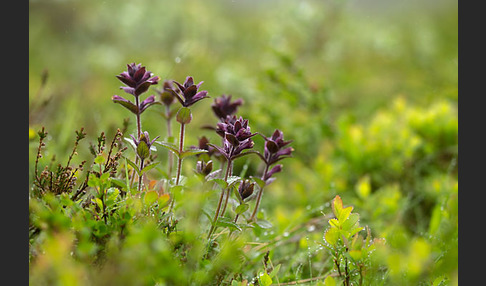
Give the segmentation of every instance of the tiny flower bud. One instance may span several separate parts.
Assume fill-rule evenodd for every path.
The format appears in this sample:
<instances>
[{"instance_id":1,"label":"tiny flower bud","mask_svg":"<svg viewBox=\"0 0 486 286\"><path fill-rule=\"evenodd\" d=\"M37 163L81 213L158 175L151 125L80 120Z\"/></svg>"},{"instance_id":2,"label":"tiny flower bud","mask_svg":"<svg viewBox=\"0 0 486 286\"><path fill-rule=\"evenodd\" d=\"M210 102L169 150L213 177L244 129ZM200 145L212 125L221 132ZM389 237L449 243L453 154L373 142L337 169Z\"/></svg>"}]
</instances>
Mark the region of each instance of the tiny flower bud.
<instances>
[{"instance_id":1,"label":"tiny flower bud","mask_svg":"<svg viewBox=\"0 0 486 286\"><path fill-rule=\"evenodd\" d=\"M178 112L176 116L176 120L180 123L183 124L187 124L191 122L192 118L192 114L189 108L185 107L182 107Z\"/></svg>"}]
</instances>

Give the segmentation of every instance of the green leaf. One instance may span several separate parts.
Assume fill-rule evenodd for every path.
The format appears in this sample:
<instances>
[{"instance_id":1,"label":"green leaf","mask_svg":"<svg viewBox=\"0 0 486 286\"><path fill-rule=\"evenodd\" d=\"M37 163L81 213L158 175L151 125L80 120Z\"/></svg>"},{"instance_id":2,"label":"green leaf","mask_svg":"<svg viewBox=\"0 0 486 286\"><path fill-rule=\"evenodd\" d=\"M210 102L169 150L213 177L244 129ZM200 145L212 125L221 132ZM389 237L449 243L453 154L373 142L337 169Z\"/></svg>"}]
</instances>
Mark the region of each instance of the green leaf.
<instances>
[{"instance_id":1,"label":"green leaf","mask_svg":"<svg viewBox=\"0 0 486 286\"><path fill-rule=\"evenodd\" d=\"M150 151L149 147L144 141L140 141L137 147L136 152L137 150L137 154L141 159L145 159L149 157L150 155Z\"/></svg>"},{"instance_id":2,"label":"green leaf","mask_svg":"<svg viewBox=\"0 0 486 286\"><path fill-rule=\"evenodd\" d=\"M324 286L336 286L336 282L334 278L331 276L327 276L325 280L324 281Z\"/></svg>"},{"instance_id":3,"label":"green leaf","mask_svg":"<svg viewBox=\"0 0 486 286\"><path fill-rule=\"evenodd\" d=\"M101 210L103 209L103 204L101 200L102 199L96 198L94 198L95 203L96 203Z\"/></svg>"},{"instance_id":4,"label":"green leaf","mask_svg":"<svg viewBox=\"0 0 486 286\"><path fill-rule=\"evenodd\" d=\"M231 176L227 178L228 187L230 187L237 183L241 180L241 177L237 176Z\"/></svg>"},{"instance_id":5,"label":"green leaf","mask_svg":"<svg viewBox=\"0 0 486 286\"><path fill-rule=\"evenodd\" d=\"M105 159L102 155L98 155L94 160L94 163L99 164L100 164L104 163Z\"/></svg>"},{"instance_id":6,"label":"green leaf","mask_svg":"<svg viewBox=\"0 0 486 286\"><path fill-rule=\"evenodd\" d=\"M108 181L110 177L110 173L108 171L107 173L103 173L100 177L100 179L103 183L104 182Z\"/></svg>"},{"instance_id":7,"label":"green leaf","mask_svg":"<svg viewBox=\"0 0 486 286\"><path fill-rule=\"evenodd\" d=\"M432 284L432 286L440 286L445 285L443 286L447 285L448 279L446 275L441 275L434 279L434 280Z\"/></svg>"},{"instance_id":8,"label":"green leaf","mask_svg":"<svg viewBox=\"0 0 486 286\"><path fill-rule=\"evenodd\" d=\"M99 174L101 171L102 173L102 166L98 165L100 164L95 164L93 165L92 166L92 171Z\"/></svg>"},{"instance_id":9,"label":"green leaf","mask_svg":"<svg viewBox=\"0 0 486 286\"><path fill-rule=\"evenodd\" d=\"M430 219L429 228L428 230L429 234L434 235L436 235L435 234L439 228L441 222L442 216L441 205L439 204L437 204L434 208Z\"/></svg>"},{"instance_id":10,"label":"green leaf","mask_svg":"<svg viewBox=\"0 0 486 286\"><path fill-rule=\"evenodd\" d=\"M134 162L125 157L125 158L127 162L136 172L140 177L141 174L139 168Z\"/></svg>"},{"instance_id":11,"label":"green leaf","mask_svg":"<svg viewBox=\"0 0 486 286\"><path fill-rule=\"evenodd\" d=\"M364 199L368 198L368 197L371 192L370 178L369 176L365 176L360 179L359 180L355 187L356 191L360 198Z\"/></svg>"},{"instance_id":12,"label":"green leaf","mask_svg":"<svg viewBox=\"0 0 486 286\"><path fill-rule=\"evenodd\" d=\"M339 228L340 226L340 222L336 219L330 219L329 222L330 225L334 227Z\"/></svg>"},{"instance_id":13,"label":"green leaf","mask_svg":"<svg viewBox=\"0 0 486 286\"><path fill-rule=\"evenodd\" d=\"M95 174L91 173L90 175L89 173L88 186L91 187L97 187L101 184L100 180Z\"/></svg>"},{"instance_id":14,"label":"green leaf","mask_svg":"<svg viewBox=\"0 0 486 286\"><path fill-rule=\"evenodd\" d=\"M184 151L180 154L180 158L183 159L189 156L195 155L207 152L207 150L201 149L191 149Z\"/></svg>"},{"instance_id":15,"label":"green leaf","mask_svg":"<svg viewBox=\"0 0 486 286\"><path fill-rule=\"evenodd\" d=\"M125 157L124 156L125 162L125 182L127 190L130 190L130 185L129 176L128 167L129 163L128 162L129 160Z\"/></svg>"},{"instance_id":16,"label":"green leaf","mask_svg":"<svg viewBox=\"0 0 486 286\"><path fill-rule=\"evenodd\" d=\"M332 208L333 212L336 217L341 223L345 221L348 217L353 209L353 207L352 206L345 208L344 209L342 200L338 194L334 199L332 204Z\"/></svg>"},{"instance_id":17,"label":"green leaf","mask_svg":"<svg viewBox=\"0 0 486 286\"><path fill-rule=\"evenodd\" d=\"M157 201L158 197L158 193L155 191L150 191L146 192L144 197L144 201L147 205L151 205Z\"/></svg>"},{"instance_id":18,"label":"green leaf","mask_svg":"<svg viewBox=\"0 0 486 286\"><path fill-rule=\"evenodd\" d=\"M249 205L247 204L240 204L235 210L236 214L240 214L246 211L247 209L248 211Z\"/></svg>"},{"instance_id":19,"label":"green leaf","mask_svg":"<svg viewBox=\"0 0 486 286\"><path fill-rule=\"evenodd\" d=\"M263 229L265 229L272 228L273 226L269 221L265 220L258 220L254 223L258 226Z\"/></svg>"},{"instance_id":20,"label":"green leaf","mask_svg":"<svg viewBox=\"0 0 486 286\"><path fill-rule=\"evenodd\" d=\"M327 242L331 245L335 246L340 236L340 232L339 229L331 227L325 233L324 237Z\"/></svg>"},{"instance_id":21,"label":"green leaf","mask_svg":"<svg viewBox=\"0 0 486 286\"><path fill-rule=\"evenodd\" d=\"M203 209L202 212L207 218L210 223L211 221L211 225L213 220L213 219L209 213L207 213L209 212Z\"/></svg>"},{"instance_id":22,"label":"green leaf","mask_svg":"<svg viewBox=\"0 0 486 286\"><path fill-rule=\"evenodd\" d=\"M114 201L119 196L120 192L118 188L109 188L106 192L106 200L110 200Z\"/></svg>"},{"instance_id":23,"label":"green leaf","mask_svg":"<svg viewBox=\"0 0 486 286\"><path fill-rule=\"evenodd\" d=\"M360 260L362 257L362 251L360 250L351 250L350 249L349 254L354 261Z\"/></svg>"},{"instance_id":24,"label":"green leaf","mask_svg":"<svg viewBox=\"0 0 486 286\"><path fill-rule=\"evenodd\" d=\"M119 187L126 188L127 185L126 184L125 180L118 178L111 178L111 183L112 181L113 185L115 185Z\"/></svg>"},{"instance_id":25,"label":"green leaf","mask_svg":"<svg viewBox=\"0 0 486 286\"><path fill-rule=\"evenodd\" d=\"M350 236L349 234L350 237L354 235L360 231L364 229L364 227L360 227L359 224L355 225L349 232Z\"/></svg>"},{"instance_id":26,"label":"green leaf","mask_svg":"<svg viewBox=\"0 0 486 286\"><path fill-rule=\"evenodd\" d=\"M277 264L279 265L276 265L270 274L270 276L271 278L276 277L280 269L281 265L282 264Z\"/></svg>"},{"instance_id":27,"label":"green leaf","mask_svg":"<svg viewBox=\"0 0 486 286\"><path fill-rule=\"evenodd\" d=\"M178 157L180 156L180 155L177 144L166 142L155 141L154 144L157 144L171 151Z\"/></svg>"},{"instance_id":28,"label":"green leaf","mask_svg":"<svg viewBox=\"0 0 486 286\"><path fill-rule=\"evenodd\" d=\"M264 181L261 179L257 177L251 176L250 177L260 188L261 190L265 185L265 181Z\"/></svg>"},{"instance_id":29,"label":"green leaf","mask_svg":"<svg viewBox=\"0 0 486 286\"><path fill-rule=\"evenodd\" d=\"M358 223L358 228L359 226L358 220L359 222L359 214L355 213L353 213L349 215L348 219L347 219L343 222L341 222L341 226L343 230L351 232L351 231L355 229L355 225Z\"/></svg>"},{"instance_id":30,"label":"green leaf","mask_svg":"<svg viewBox=\"0 0 486 286\"><path fill-rule=\"evenodd\" d=\"M165 207L168 203L170 200L170 195L168 194L164 194L159 196L157 201L160 207Z\"/></svg>"},{"instance_id":31,"label":"green leaf","mask_svg":"<svg viewBox=\"0 0 486 286\"><path fill-rule=\"evenodd\" d=\"M272 278L265 272L261 272L263 273L260 273L258 281L260 286L269 286L273 283Z\"/></svg>"},{"instance_id":32,"label":"green leaf","mask_svg":"<svg viewBox=\"0 0 486 286\"><path fill-rule=\"evenodd\" d=\"M159 162L153 162L145 166L144 167L141 171L140 173L143 174L157 166Z\"/></svg>"},{"instance_id":33,"label":"green leaf","mask_svg":"<svg viewBox=\"0 0 486 286\"><path fill-rule=\"evenodd\" d=\"M225 227L227 227L234 230L238 230L241 231L241 228L235 223L229 219L225 217L221 217L217 219L216 226Z\"/></svg>"},{"instance_id":34,"label":"green leaf","mask_svg":"<svg viewBox=\"0 0 486 286\"><path fill-rule=\"evenodd\" d=\"M218 178L213 178L215 179L211 179L210 182L213 182L219 185L222 189L226 189L228 185L228 183L222 179Z\"/></svg>"},{"instance_id":35,"label":"green leaf","mask_svg":"<svg viewBox=\"0 0 486 286\"><path fill-rule=\"evenodd\" d=\"M167 137L167 138L165 142L171 144L176 144L177 142L177 140L175 136L171 136Z\"/></svg>"}]
</instances>

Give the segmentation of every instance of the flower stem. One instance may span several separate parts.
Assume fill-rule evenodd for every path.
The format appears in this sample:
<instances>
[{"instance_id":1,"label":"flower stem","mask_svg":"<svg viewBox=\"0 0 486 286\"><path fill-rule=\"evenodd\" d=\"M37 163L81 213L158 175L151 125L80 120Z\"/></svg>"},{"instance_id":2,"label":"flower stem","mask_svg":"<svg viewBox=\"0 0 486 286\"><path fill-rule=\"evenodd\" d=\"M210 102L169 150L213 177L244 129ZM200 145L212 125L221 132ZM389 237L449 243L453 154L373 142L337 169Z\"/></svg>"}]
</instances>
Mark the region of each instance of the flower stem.
<instances>
[{"instance_id":1,"label":"flower stem","mask_svg":"<svg viewBox=\"0 0 486 286\"><path fill-rule=\"evenodd\" d=\"M171 121L170 114L170 107L168 106L166 106L166 110L167 126L167 134L168 138L172 137ZM172 152L168 152L168 178L170 178L172 173L173 161L173 156Z\"/></svg>"},{"instance_id":2,"label":"flower stem","mask_svg":"<svg viewBox=\"0 0 486 286\"><path fill-rule=\"evenodd\" d=\"M137 138L140 138L142 127L141 125L140 112L137 112L136 116L137 130ZM140 110L139 96L135 96L135 103L137 107L138 110Z\"/></svg>"},{"instance_id":3,"label":"flower stem","mask_svg":"<svg viewBox=\"0 0 486 286\"><path fill-rule=\"evenodd\" d=\"M137 133L137 138L139 141L140 137L142 128L141 123L140 114L138 111L136 115ZM135 96L135 103L137 107L138 110L140 110L139 96ZM130 183L130 187L132 186L135 176L135 170L132 170L132 173ZM138 164L138 156L136 156L135 160L135 164ZM141 184L139 181L139 185ZM140 190L140 187L139 188Z\"/></svg>"},{"instance_id":4,"label":"flower stem","mask_svg":"<svg viewBox=\"0 0 486 286\"><path fill-rule=\"evenodd\" d=\"M181 123L180 133L179 148L179 153L180 155L183 151L184 137L185 128L185 124L183 123ZM182 160L179 154L178 160L178 164L176 180L176 185L179 185L181 172ZM174 194L172 194L172 199L171 204L169 208L169 214L172 210L174 205L175 197L174 199Z\"/></svg>"},{"instance_id":5,"label":"flower stem","mask_svg":"<svg viewBox=\"0 0 486 286\"><path fill-rule=\"evenodd\" d=\"M178 165L176 181L176 185L178 185L180 180L181 169L182 163L182 158L179 156L182 154L183 150L184 139L185 125L184 123L181 123L179 148L179 152Z\"/></svg>"},{"instance_id":6,"label":"flower stem","mask_svg":"<svg viewBox=\"0 0 486 286\"><path fill-rule=\"evenodd\" d=\"M264 188L264 186L262 186L259 193L258 194L256 203L255 208L249 220L250 222L255 221L255 217L258 211L258 210L262 196ZM268 163L262 176L262 181L266 177L269 167Z\"/></svg>"},{"instance_id":7,"label":"flower stem","mask_svg":"<svg viewBox=\"0 0 486 286\"><path fill-rule=\"evenodd\" d=\"M222 209L220 217L223 217L227 206L230 195L230 188L227 188L226 191L226 197L225 202L223 206L223 209ZM231 168L232 162L230 162L229 165L230 169L229 173L231 173L232 167ZM227 179L228 178L225 178L225 182ZM228 175L225 176L228 177Z\"/></svg>"},{"instance_id":8,"label":"flower stem","mask_svg":"<svg viewBox=\"0 0 486 286\"><path fill-rule=\"evenodd\" d=\"M213 222L210 229L207 239L211 239L210 238L212 234L215 229L215 225L218 218L219 213L221 206L225 190L223 189L221 193L221 195L218 204L215 214L214 219L213 217ZM226 183L231 167L231 161L228 161L227 163L227 167L224 180Z\"/></svg>"},{"instance_id":9,"label":"flower stem","mask_svg":"<svg viewBox=\"0 0 486 286\"><path fill-rule=\"evenodd\" d=\"M139 181L138 190L140 191L142 190L143 174L140 174L139 177ZM141 159L140 166L140 172L144 167L144 161L145 160Z\"/></svg>"}]
</instances>

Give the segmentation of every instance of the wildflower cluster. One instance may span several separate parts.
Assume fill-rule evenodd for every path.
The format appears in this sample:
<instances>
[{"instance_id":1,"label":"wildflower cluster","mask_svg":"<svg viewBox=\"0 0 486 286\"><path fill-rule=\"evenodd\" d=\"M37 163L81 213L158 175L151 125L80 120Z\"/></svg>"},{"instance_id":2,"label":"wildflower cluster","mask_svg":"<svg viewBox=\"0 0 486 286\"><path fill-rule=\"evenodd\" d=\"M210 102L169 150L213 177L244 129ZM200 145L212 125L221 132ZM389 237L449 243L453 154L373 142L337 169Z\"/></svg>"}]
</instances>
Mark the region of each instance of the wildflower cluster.
<instances>
[{"instance_id":1,"label":"wildflower cluster","mask_svg":"<svg viewBox=\"0 0 486 286\"><path fill-rule=\"evenodd\" d=\"M131 63L127 65L127 70L116 76L124 85L121 89L135 97L135 103L116 95L112 97L113 102L120 104L136 115L137 123L137 136L130 135L138 163L131 163L139 174L138 183L138 190L142 192L144 162L151 155L150 150L156 145L161 146L169 150L168 169L168 186L176 186L181 184L181 176L183 159L195 154L198 158L195 168L195 173L199 174L207 180L218 179L224 182L208 235L209 240L218 224L218 219L224 219L231 191L237 186L234 192L240 204L235 220L249 207L246 202L254 198L253 194L258 193L253 212L247 222L255 222L264 187L276 179L272 176L282 170L282 164L274 165L279 161L290 156L293 150L288 144L292 141L284 141L283 132L277 129L270 138L260 134L265 140L263 154L254 149L255 145L253 138L259 132L252 132L248 120L236 115L239 107L245 102L241 99L232 100L232 95L223 94L215 98L211 108L218 121L215 127L209 127L222 138L221 145L212 143L204 136L199 139L199 146L186 149L184 145L185 128L193 119L191 107L198 102L209 97L207 90L201 90L202 81L196 84L192 76L187 76L183 83L169 79L163 81L162 89L156 89L159 99L152 95L142 101L138 98L148 90L150 86L158 84L160 78L154 75L140 64ZM167 126L167 138L173 138L171 126L174 116L180 127L178 142L170 141L156 141L160 135L151 140L148 131L142 131L141 114L152 105L160 105L165 106L165 110L160 113L166 120ZM230 181L234 161L243 156L255 154L263 160L264 170L259 179L253 175L253 180L242 178ZM173 155L177 157L177 172L173 181L172 177ZM168 212L172 215L175 204L175 197L172 193ZM213 158L220 162L220 168L214 172L215 165ZM171 109L175 102L181 103L177 110Z\"/></svg>"}]
</instances>

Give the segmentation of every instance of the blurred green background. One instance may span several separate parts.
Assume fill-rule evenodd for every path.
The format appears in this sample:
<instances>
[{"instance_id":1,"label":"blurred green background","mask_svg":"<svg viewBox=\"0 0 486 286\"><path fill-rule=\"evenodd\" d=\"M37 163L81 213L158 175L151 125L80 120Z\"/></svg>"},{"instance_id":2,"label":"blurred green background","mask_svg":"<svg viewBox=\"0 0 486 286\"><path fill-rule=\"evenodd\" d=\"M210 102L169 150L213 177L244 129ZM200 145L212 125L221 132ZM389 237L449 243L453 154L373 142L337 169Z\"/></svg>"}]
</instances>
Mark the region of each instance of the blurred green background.
<instances>
[{"instance_id":1,"label":"blurred green background","mask_svg":"<svg viewBox=\"0 0 486 286\"><path fill-rule=\"evenodd\" d=\"M262 207L277 227L276 235L329 211L329 200L338 194L360 214L364 225L370 225L376 237L385 237L391 248L382 259L397 278L406 270L416 282L425 277L457 277L457 170L458 28L458 1L312 1L231 1L227 0L137 1L40 1L29 1L29 119L32 159L35 155L36 132L44 125L49 134L47 159L54 153L60 161L68 157L75 135L74 131L84 126L89 138L96 138L102 130L111 138L124 119L130 117L130 133L136 129L128 111L110 101L113 94L127 96L118 88L122 85L114 76L125 70L128 63L140 63L162 79L172 79L182 82L190 74L214 99L223 93L246 100L238 113L249 120L252 130L269 135L277 128L283 131L286 139L293 140L294 158L284 161L284 171L267 191ZM217 122L210 108L213 99L205 99L193 107L194 120L188 128L187 145L195 145L199 136L217 137L199 127ZM165 134L165 123L155 106L142 115L143 127L153 136ZM86 142L79 147L79 161L90 156ZM257 160L250 162L250 171L258 170ZM41 88L42 76L48 73L46 85ZM317 239L322 239L322 230L314 232ZM262 142L256 139L258 148L262 149ZM165 150L159 150L160 156L165 156Z\"/></svg>"}]
</instances>

